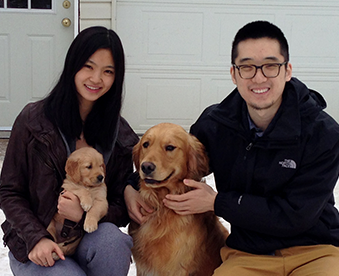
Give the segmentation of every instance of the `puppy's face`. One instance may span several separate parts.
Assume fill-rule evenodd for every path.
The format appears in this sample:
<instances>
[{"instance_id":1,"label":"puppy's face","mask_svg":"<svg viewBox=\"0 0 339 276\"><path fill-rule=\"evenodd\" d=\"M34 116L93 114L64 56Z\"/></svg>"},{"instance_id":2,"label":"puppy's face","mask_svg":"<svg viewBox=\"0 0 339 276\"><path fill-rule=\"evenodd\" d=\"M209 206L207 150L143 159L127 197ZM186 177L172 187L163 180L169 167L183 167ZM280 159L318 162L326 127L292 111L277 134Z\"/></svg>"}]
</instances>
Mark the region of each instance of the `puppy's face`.
<instances>
[{"instance_id":1,"label":"puppy's face","mask_svg":"<svg viewBox=\"0 0 339 276\"><path fill-rule=\"evenodd\" d=\"M104 162L103 157L100 153L93 148L89 147L85 147L77 150L72 153L69 157L66 163L65 169L68 177L75 183L80 183L86 186L91 187L104 183L105 173L105 166Z\"/></svg>"},{"instance_id":2,"label":"puppy's face","mask_svg":"<svg viewBox=\"0 0 339 276\"><path fill-rule=\"evenodd\" d=\"M201 177L207 174L208 170L208 164L204 149L201 143L194 137L186 132L181 126L168 123L162 123L151 128L146 132L139 142L134 148L133 153L133 159L141 177L147 186L155 188L164 186L173 180L182 180L186 178L190 178L200 180Z\"/></svg>"}]
</instances>

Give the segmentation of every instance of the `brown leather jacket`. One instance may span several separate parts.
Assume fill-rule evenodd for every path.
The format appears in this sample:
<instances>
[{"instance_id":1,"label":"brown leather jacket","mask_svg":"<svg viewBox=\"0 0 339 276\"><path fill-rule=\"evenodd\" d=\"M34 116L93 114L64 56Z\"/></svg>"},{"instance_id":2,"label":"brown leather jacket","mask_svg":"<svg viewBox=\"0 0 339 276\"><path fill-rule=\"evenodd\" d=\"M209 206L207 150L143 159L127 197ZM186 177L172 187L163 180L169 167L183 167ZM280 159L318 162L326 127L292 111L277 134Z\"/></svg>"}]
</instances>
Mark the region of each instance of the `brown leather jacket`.
<instances>
[{"instance_id":1,"label":"brown leather jacket","mask_svg":"<svg viewBox=\"0 0 339 276\"><path fill-rule=\"evenodd\" d=\"M34 103L28 104L18 116L13 127L1 173L0 184L0 206L6 216L6 221L1 225L4 232L4 242L19 261L24 262L28 261L28 254L42 237L52 238L46 230L46 228L57 210L57 201L65 174L64 168L67 157L66 147L58 130L44 115L42 101ZM138 138L125 120L121 117L118 135L114 149L106 166L107 173L106 180L108 191L109 212L102 220L111 222L119 226L124 226L130 221L124 201L123 193L129 176L133 171L132 156L132 148L138 142Z\"/></svg>"}]
</instances>

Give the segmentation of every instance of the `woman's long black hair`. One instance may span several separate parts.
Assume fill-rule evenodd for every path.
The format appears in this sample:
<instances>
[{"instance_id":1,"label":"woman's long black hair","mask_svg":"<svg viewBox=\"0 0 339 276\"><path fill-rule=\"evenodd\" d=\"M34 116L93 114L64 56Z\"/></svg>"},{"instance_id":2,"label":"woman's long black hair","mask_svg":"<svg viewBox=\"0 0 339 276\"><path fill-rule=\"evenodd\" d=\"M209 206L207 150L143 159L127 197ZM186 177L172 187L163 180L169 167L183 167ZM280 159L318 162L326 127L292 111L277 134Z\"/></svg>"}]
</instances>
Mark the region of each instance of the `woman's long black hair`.
<instances>
[{"instance_id":1,"label":"woman's long black hair","mask_svg":"<svg viewBox=\"0 0 339 276\"><path fill-rule=\"evenodd\" d=\"M98 144L105 149L110 149L112 144L119 120L122 103L122 95L125 67L124 53L121 41L115 32L104 27L91 27L79 33L72 43L68 51L65 61L64 68L58 82L51 92L44 100L44 108L46 116L59 128L64 135L71 139L79 138L82 130L87 143L91 146ZM87 61L98 49L107 49L111 51L113 58L115 70L115 79L113 84L109 91L108 91L96 101L91 111L88 115L85 122L82 122L79 110L79 103L74 78L76 74L84 65Z\"/></svg>"}]
</instances>

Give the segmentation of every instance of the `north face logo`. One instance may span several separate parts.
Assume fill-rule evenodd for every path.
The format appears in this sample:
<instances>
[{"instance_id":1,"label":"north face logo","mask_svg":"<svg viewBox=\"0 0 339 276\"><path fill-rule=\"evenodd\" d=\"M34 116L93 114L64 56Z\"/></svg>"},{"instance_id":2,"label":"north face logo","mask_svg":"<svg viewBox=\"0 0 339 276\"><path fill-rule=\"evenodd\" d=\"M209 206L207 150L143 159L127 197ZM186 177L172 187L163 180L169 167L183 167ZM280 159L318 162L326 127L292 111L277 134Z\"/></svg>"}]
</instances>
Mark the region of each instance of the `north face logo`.
<instances>
[{"instance_id":1,"label":"north face logo","mask_svg":"<svg viewBox=\"0 0 339 276\"><path fill-rule=\"evenodd\" d=\"M294 160L288 159L283 160L285 161L280 161L279 163L283 168L287 168L296 169L297 165L296 167L296 162Z\"/></svg>"}]
</instances>

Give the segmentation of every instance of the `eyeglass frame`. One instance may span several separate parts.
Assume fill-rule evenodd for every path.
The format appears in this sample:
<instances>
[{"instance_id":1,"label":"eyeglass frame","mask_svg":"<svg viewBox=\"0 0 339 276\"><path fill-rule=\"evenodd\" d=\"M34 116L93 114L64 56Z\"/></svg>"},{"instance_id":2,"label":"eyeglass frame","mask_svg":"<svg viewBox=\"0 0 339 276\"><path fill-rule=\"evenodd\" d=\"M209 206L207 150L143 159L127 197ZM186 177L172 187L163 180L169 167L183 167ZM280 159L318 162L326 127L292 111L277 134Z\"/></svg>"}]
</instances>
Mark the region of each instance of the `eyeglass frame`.
<instances>
[{"instance_id":1,"label":"eyeglass frame","mask_svg":"<svg viewBox=\"0 0 339 276\"><path fill-rule=\"evenodd\" d=\"M261 66L253 65L255 64L245 65L246 64L242 65L239 66L235 64L233 64L231 65L237 69L238 69L239 75L242 79L252 79L256 76L258 69L260 69L265 78L275 78L279 76L280 72L281 66L285 65L289 62L287 61L282 62L284 63L270 63L262 64ZM277 65L279 66L277 75L273 77L267 77L262 69L262 68L267 65ZM246 78L242 77L242 76L240 72L241 66L250 66L255 67L255 71L254 75L250 78Z\"/></svg>"}]
</instances>

